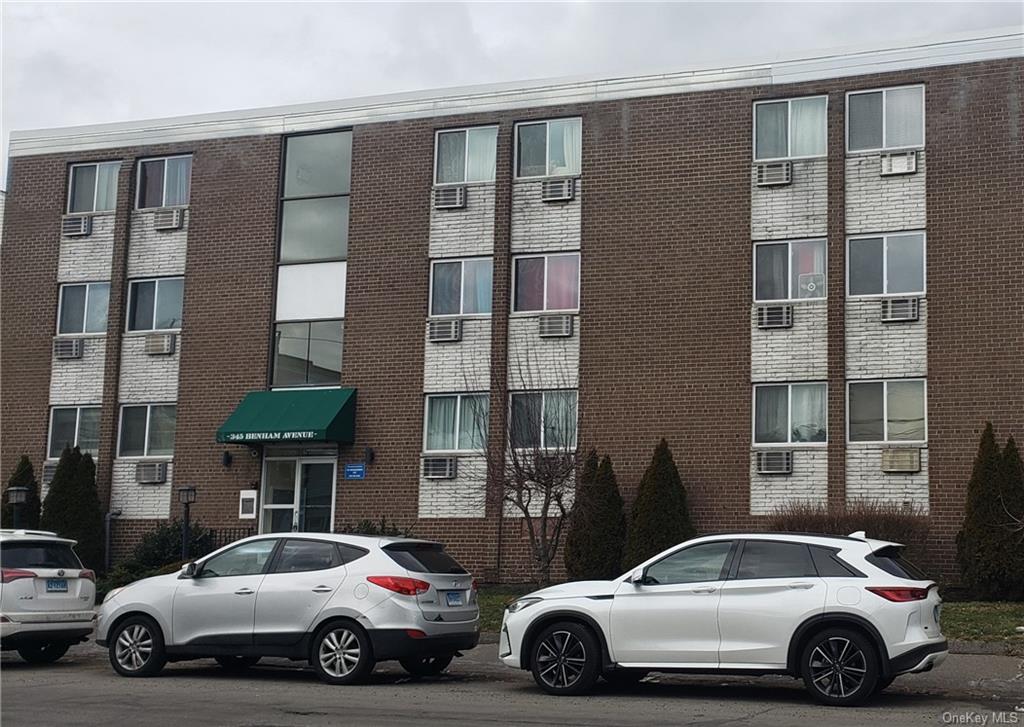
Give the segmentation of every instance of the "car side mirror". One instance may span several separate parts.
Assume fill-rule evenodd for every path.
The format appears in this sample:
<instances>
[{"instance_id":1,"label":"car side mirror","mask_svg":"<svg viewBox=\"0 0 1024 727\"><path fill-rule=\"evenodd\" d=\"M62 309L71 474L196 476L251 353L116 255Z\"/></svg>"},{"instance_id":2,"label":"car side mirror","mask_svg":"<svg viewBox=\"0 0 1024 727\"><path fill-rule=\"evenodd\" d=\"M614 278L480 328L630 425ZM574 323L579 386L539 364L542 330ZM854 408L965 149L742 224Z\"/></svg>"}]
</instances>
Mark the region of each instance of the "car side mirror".
<instances>
[{"instance_id":1,"label":"car side mirror","mask_svg":"<svg viewBox=\"0 0 1024 727\"><path fill-rule=\"evenodd\" d=\"M190 562L185 565L182 569L179 578L195 578L198 574L199 570L197 564L194 562Z\"/></svg>"},{"instance_id":2,"label":"car side mirror","mask_svg":"<svg viewBox=\"0 0 1024 727\"><path fill-rule=\"evenodd\" d=\"M630 574L629 578L629 582L635 585L643 585L645 578L645 573L643 568L637 568Z\"/></svg>"}]
</instances>

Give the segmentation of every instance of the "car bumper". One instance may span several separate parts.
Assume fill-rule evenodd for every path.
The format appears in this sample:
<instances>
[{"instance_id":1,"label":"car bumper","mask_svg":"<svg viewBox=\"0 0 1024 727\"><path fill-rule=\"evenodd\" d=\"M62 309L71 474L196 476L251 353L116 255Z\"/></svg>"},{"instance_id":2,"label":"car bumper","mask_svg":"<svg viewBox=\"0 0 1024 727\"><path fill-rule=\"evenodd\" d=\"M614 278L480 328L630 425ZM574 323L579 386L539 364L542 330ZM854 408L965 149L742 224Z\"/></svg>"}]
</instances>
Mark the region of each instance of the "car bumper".
<instances>
[{"instance_id":1,"label":"car bumper","mask_svg":"<svg viewBox=\"0 0 1024 727\"><path fill-rule=\"evenodd\" d=\"M479 631L446 634L437 636L425 636L417 637L409 635L409 630L395 629L377 629L368 632L373 648L375 659L379 661L398 659L409 657L421 657L445 655L474 648L479 643Z\"/></svg>"},{"instance_id":2,"label":"car bumper","mask_svg":"<svg viewBox=\"0 0 1024 727\"><path fill-rule=\"evenodd\" d=\"M948 643L946 639L941 640L916 647L895 657L890 660L890 672L894 675L910 673L917 673L929 671L943 662L948 655Z\"/></svg>"},{"instance_id":3,"label":"car bumper","mask_svg":"<svg viewBox=\"0 0 1024 727\"><path fill-rule=\"evenodd\" d=\"M83 641L94 632L92 622L64 622L30 623L14 622L0 622L0 643L5 648L14 648L21 644L54 641L66 641L72 643L77 643Z\"/></svg>"}]
</instances>

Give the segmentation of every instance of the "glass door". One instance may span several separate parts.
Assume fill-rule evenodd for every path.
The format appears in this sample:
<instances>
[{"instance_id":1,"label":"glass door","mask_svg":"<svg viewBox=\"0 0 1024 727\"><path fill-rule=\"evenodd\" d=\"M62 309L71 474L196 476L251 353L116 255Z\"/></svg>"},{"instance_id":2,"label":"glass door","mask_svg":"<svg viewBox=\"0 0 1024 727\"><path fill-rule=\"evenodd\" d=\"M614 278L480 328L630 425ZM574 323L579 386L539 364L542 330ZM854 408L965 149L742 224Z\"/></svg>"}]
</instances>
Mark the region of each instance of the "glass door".
<instances>
[{"instance_id":1,"label":"glass door","mask_svg":"<svg viewBox=\"0 0 1024 727\"><path fill-rule=\"evenodd\" d=\"M266 458L264 462L263 491L260 532L329 532L333 530L334 503L336 472L336 460L323 458Z\"/></svg>"}]
</instances>

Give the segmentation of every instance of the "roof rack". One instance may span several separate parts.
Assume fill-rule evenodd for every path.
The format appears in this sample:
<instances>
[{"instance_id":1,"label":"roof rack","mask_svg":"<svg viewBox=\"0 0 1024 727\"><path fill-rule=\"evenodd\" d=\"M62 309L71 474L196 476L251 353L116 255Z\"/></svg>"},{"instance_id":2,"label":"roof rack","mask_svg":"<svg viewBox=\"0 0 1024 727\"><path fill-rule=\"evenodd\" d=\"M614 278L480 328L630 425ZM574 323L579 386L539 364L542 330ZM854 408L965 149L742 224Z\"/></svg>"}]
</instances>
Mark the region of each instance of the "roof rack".
<instances>
[{"instance_id":1,"label":"roof rack","mask_svg":"<svg viewBox=\"0 0 1024 727\"><path fill-rule=\"evenodd\" d=\"M0 534L17 535L35 535L44 536L59 537L56 532L39 530L19 529L0 529Z\"/></svg>"}]
</instances>

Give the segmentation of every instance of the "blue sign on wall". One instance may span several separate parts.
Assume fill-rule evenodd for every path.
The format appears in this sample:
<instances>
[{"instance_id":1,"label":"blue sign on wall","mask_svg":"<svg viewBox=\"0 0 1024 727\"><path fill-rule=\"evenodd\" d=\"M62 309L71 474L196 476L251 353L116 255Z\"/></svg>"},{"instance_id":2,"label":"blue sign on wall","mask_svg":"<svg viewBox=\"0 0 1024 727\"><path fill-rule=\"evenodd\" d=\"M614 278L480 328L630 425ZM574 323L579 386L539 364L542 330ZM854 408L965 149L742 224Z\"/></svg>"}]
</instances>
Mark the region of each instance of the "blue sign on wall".
<instances>
[{"instance_id":1,"label":"blue sign on wall","mask_svg":"<svg viewBox=\"0 0 1024 727\"><path fill-rule=\"evenodd\" d=\"M365 479L366 473L366 465L363 463L355 463L351 464L345 464L344 469L344 479L349 480L361 480Z\"/></svg>"}]
</instances>

